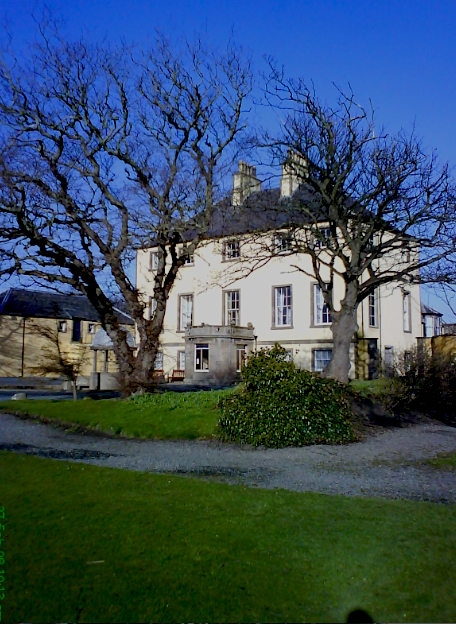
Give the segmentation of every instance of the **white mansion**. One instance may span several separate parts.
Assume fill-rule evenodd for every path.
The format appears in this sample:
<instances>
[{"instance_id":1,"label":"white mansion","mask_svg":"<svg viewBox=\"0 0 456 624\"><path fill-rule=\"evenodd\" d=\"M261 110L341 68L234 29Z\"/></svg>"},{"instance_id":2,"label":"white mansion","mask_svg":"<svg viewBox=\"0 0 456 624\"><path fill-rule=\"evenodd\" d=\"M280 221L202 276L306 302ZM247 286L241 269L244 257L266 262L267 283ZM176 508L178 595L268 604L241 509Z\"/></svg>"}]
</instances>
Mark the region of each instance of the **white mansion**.
<instances>
[{"instance_id":1,"label":"white mansion","mask_svg":"<svg viewBox=\"0 0 456 624\"><path fill-rule=\"evenodd\" d=\"M160 352L155 365L166 375L177 369L186 371L186 380L202 380L209 377L212 367L226 365L239 370L245 352L251 349L271 346L277 342L286 348L296 365L313 371L322 371L330 359L332 345L331 320L316 280L292 267L296 264L312 274L310 257L303 255L286 255L286 238L280 238L280 212L272 213L268 208L294 192L298 185L284 167L280 188L261 191L261 184L256 177L255 168L241 162L234 179L232 201L225 204L232 209L216 211L207 240L180 271L168 301ZM368 378L374 374L379 355L386 365L394 354L416 345L416 338L423 335L419 285L394 283L379 288L360 305L358 311L359 334L352 341L350 376ZM155 248L137 250L137 286L149 303L149 313L153 314L153 274L158 257ZM262 266L249 273L249 263L256 252L245 236L253 230L264 232L264 237L272 237L280 253ZM231 337L232 349L218 354L212 351L213 337L217 334ZM256 197L255 210L232 210L245 200L247 195ZM336 282L334 296L342 295L342 282ZM235 328L245 328L244 332L236 333Z\"/></svg>"}]
</instances>

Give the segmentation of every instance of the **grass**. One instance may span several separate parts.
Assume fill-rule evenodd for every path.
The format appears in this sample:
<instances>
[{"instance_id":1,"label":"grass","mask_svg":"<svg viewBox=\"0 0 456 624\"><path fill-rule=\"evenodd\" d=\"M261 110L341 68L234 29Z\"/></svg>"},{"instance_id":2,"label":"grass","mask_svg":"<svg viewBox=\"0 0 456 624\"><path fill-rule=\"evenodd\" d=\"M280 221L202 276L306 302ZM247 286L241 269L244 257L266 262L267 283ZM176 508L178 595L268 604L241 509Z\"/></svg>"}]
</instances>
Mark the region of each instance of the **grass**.
<instances>
[{"instance_id":1,"label":"grass","mask_svg":"<svg viewBox=\"0 0 456 624\"><path fill-rule=\"evenodd\" d=\"M350 386L355 390L359 392L363 397L368 398L375 399L379 397L384 390L386 385L389 383L389 379L385 378L378 378L380 379L368 380L363 380L355 379L350 381Z\"/></svg>"},{"instance_id":2,"label":"grass","mask_svg":"<svg viewBox=\"0 0 456 624\"><path fill-rule=\"evenodd\" d=\"M427 463L437 468L445 470L456 471L456 453L446 453L444 454L440 454L436 457L427 461Z\"/></svg>"},{"instance_id":3,"label":"grass","mask_svg":"<svg viewBox=\"0 0 456 624\"><path fill-rule=\"evenodd\" d=\"M122 400L113 399L107 400L57 401L46 400L0 401L0 411L19 413L102 431L111 434L137 437L169 439L176 438L191 439L211 437L215 432L215 428L220 415L217 405L221 396L233 392L233 388L226 390L177 393L171 392L139 396L132 399Z\"/></svg>"},{"instance_id":4,"label":"grass","mask_svg":"<svg viewBox=\"0 0 456 624\"><path fill-rule=\"evenodd\" d=\"M352 609L363 608L377 621L411 622L456 621L455 570L456 544L456 507L406 501L334 497L323 495L249 489L179 477L145 474L49 460L0 452L0 505L5 505L5 598L1 603L3 622L209 622L344 622Z\"/></svg>"}]
</instances>

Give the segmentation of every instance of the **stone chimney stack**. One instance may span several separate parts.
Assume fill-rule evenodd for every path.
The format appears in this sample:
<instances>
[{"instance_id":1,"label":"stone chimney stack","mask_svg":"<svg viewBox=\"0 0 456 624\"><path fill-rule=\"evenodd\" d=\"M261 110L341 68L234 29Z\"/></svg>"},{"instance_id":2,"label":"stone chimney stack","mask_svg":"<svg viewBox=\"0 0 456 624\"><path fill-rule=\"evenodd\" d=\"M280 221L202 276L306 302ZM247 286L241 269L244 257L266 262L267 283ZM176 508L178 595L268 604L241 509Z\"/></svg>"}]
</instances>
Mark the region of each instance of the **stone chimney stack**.
<instances>
[{"instance_id":1,"label":"stone chimney stack","mask_svg":"<svg viewBox=\"0 0 456 624\"><path fill-rule=\"evenodd\" d=\"M308 175L306 158L289 149L286 160L282 166L282 175L280 185L281 197L290 197L294 192L304 181Z\"/></svg>"},{"instance_id":2,"label":"stone chimney stack","mask_svg":"<svg viewBox=\"0 0 456 624\"><path fill-rule=\"evenodd\" d=\"M250 194L261 190L261 183L256 176L256 167L249 164L243 161L239 161L239 167L238 172L234 173L233 177L233 181L232 204L235 206L241 205Z\"/></svg>"}]
</instances>

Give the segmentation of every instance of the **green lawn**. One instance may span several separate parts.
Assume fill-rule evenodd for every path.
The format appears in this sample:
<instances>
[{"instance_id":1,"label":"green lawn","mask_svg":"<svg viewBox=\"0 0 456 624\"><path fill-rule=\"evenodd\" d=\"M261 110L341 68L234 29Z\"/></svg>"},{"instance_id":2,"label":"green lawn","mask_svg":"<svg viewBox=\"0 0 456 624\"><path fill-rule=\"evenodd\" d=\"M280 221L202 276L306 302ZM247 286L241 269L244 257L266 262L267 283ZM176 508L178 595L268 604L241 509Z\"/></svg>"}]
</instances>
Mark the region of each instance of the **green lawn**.
<instances>
[{"instance_id":1,"label":"green lawn","mask_svg":"<svg viewBox=\"0 0 456 624\"><path fill-rule=\"evenodd\" d=\"M378 378L380 379L368 380L363 380L355 379L350 381L350 386L355 390L359 392L363 397L368 398L374 399L381 395L385 388L389 383L389 379L385 378Z\"/></svg>"},{"instance_id":2,"label":"green lawn","mask_svg":"<svg viewBox=\"0 0 456 624\"><path fill-rule=\"evenodd\" d=\"M5 505L5 599L1 601L3 622L343 622L352 609L363 608L378 622L456 622L456 560L455 506L374 499L359 499L252 489L179 477L152 475L35 458L2 452L0 456L0 505Z\"/></svg>"},{"instance_id":3,"label":"green lawn","mask_svg":"<svg viewBox=\"0 0 456 624\"><path fill-rule=\"evenodd\" d=\"M215 426L221 414L216 405L223 394L234 392L231 389L219 391L206 391L178 393L171 392L139 396L133 399L121 400L114 399L108 400L58 401L43 400L7 401L0 402L0 411L19 412L47 419L58 420L69 424L80 425L113 434L138 437L167 439L174 438L192 439L210 437L215 433Z\"/></svg>"}]
</instances>

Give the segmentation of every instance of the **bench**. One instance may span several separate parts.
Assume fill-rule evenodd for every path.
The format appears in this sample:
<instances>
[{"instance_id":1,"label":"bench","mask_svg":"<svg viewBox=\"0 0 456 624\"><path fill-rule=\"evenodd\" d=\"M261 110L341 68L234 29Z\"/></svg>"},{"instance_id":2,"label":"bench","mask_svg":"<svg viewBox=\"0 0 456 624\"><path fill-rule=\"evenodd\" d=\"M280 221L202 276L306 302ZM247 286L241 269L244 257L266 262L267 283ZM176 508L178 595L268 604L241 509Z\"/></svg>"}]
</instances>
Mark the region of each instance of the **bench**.
<instances>
[{"instance_id":1,"label":"bench","mask_svg":"<svg viewBox=\"0 0 456 624\"><path fill-rule=\"evenodd\" d=\"M185 371L183 370L173 369L172 374L168 379L172 382L177 381L184 381Z\"/></svg>"}]
</instances>

